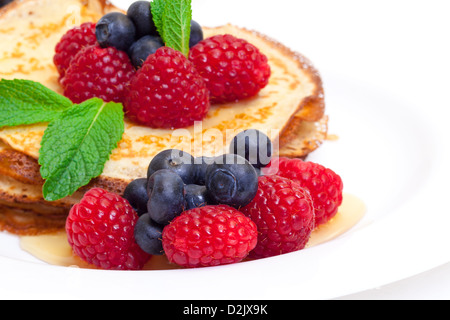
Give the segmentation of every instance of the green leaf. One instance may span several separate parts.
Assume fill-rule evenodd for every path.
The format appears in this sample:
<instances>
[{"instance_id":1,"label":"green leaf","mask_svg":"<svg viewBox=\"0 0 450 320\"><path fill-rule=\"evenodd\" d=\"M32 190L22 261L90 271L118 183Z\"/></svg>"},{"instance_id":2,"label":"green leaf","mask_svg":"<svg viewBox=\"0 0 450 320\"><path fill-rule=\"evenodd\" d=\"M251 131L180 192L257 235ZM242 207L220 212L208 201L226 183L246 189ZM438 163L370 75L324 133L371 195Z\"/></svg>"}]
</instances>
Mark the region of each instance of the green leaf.
<instances>
[{"instance_id":1,"label":"green leaf","mask_svg":"<svg viewBox=\"0 0 450 320\"><path fill-rule=\"evenodd\" d=\"M163 39L163 26L162 24L163 16L165 10L166 0L153 0L151 3L151 9L153 21L156 27L158 32Z\"/></svg>"},{"instance_id":2,"label":"green leaf","mask_svg":"<svg viewBox=\"0 0 450 320\"><path fill-rule=\"evenodd\" d=\"M89 183L91 179L100 175L113 149L115 149L124 132L123 109L121 104L113 103L106 103L96 97L73 107L65 112L58 118L50 123L44 134L41 144L39 163L41 167L41 175L45 180L43 191L44 198L48 201L53 201L63 198L72 194L81 187Z\"/></svg>"},{"instance_id":3,"label":"green leaf","mask_svg":"<svg viewBox=\"0 0 450 320\"><path fill-rule=\"evenodd\" d=\"M22 125L43 122L49 122L59 117L63 111L67 110L73 105L70 100L47 88L40 83L28 80L8 80L2 79L0 82L0 127Z\"/></svg>"},{"instance_id":4,"label":"green leaf","mask_svg":"<svg viewBox=\"0 0 450 320\"><path fill-rule=\"evenodd\" d=\"M188 56L189 52L190 26L192 17L191 0L169 0L166 4L163 19L164 40L166 45L181 52L186 56Z\"/></svg>"},{"instance_id":5,"label":"green leaf","mask_svg":"<svg viewBox=\"0 0 450 320\"><path fill-rule=\"evenodd\" d=\"M170 47L183 53L187 58L189 51L189 46L191 22L192 17L191 0L154 0L151 4L152 14L154 22L166 46Z\"/></svg>"}]
</instances>

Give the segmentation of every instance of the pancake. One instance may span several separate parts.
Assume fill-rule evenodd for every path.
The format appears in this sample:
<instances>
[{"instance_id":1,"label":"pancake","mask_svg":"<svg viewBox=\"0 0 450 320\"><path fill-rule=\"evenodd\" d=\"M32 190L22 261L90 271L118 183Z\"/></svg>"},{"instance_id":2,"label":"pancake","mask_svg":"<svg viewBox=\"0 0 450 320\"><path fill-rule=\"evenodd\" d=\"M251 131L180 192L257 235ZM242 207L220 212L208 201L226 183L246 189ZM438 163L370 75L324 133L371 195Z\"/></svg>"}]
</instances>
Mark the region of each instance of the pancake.
<instances>
[{"instance_id":1,"label":"pancake","mask_svg":"<svg viewBox=\"0 0 450 320\"><path fill-rule=\"evenodd\" d=\"M195 156L214 156L226 152L231 139L240 131L251 128L263 131L273 140L278 156L305 157L320 146L327 134L328 118L325 114L324 94L320 75L308 59L265 35L233 25L227 25L213 28L203 27L205 37L227 33L247 40L261 50L268 58L272 73L268 84L256 97L233 103L212 106L206 118L194 126L177 130L154 129L137 125L125 119L125 131L121 141L105 165L103 173L74 195L53 203L43 200L41 190L43 181L40 176L38 162L40 143L47 123L0 128L0 205L7 207L9 216L16 207L22 217L32 217L34 212L44 221L47 213L50 229L54 228L55 217L59 215L62 221L72 204L76 202L88 188L98 186L120 194L131 180L146 176L147 167L152 158L162 150L175 148L184 150ZM14 2L0 9L0 31L3 40L0 44L0 79L27 79L37 81L57 92L63 93L58 81L58 73L53 63L54 47L67 30L84 22L97 20L108 11L121 11L103 0L23 0ZM27 224L17 224L17 230L23 234ZM3 226L8 225L8 231L15 230L10 218ZM29 227L33 231L46 229L40 221L40 228ZM0 227L7 219L0 219Z\"/></svg>"}]
</instances>

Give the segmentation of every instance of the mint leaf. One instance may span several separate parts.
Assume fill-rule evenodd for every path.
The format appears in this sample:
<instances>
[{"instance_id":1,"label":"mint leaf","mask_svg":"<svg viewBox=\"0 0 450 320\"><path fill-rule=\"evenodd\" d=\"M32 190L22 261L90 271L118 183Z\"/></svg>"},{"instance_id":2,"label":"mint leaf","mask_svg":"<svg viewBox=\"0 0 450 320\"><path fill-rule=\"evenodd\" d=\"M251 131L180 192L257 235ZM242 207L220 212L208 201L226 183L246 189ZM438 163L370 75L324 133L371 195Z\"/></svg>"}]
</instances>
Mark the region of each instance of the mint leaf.
<instances>
[{"instance_id":1,"label":"mint leaf","mask_svg":"<svg viewBox=\"0 0 450 320\"><path fill-rule=\"evenodd\" d=\"M154 0L151 4L152 14L155 25L163 40L166 46L170 47L183 53L187 58L189 51L189 46L191 22L192 17L191 0Z\"/></svg>"},{"instance_id":2,"label":"mint leaf","mask_svg":"<svg viewBox=\"0 0 450 320\"><path fill-rule=\"evenodd\" d=\"M102 173L105 163L109 158L112 150L116 148L124 132L123 109L121 104L113 103L106 103L96 97L74 106L62 113L60 117L51 122L46 130L42 139L39 160L41 167L41 175L45 180L43 191L44 198L48 201L54 201L72 194L81 187L89 183L91 179L98 176Z\"/></svg>"},{"instance_id":3,"label":"mint leaf","mask_svg":"<svg viewBox=\"0 0 450 320\"><path fill-rule=\"evenodd\" d=\"M163 17L163 24L164 40L167 46L172 48L181 52L187 57L189 53L190 25L192 17L191 0L168 0L166 4Z\"/></svg>"},{"instance_id":4,"label":"mint leaf","mask_svg":"<svg viewBox=\"0 0 450 320\"><path fill-rule=\"evenodd\" d=\"M160 36L164 39L163 34L163 25L162 21L164 12L165 10L166 0L153 0L151 3L151 9L153 21Z\"/></svg>"},{"instance_id":5,"label":"mint leaf","mask_svg":"<svg viewBox=\"0 0 450 320\"><path fill-rule=\"evenodd\" d=\"M0 82L0 127L22 125L43 122L49 122L60 116L63 111L73 106L70 100L47 88L40 83L28 80L8 80L2 79Z\"/></svg>"},{"instance_id":6,"label":"mint leaf","mask_svg":"<svg viewBox=\"0 0 450 320\"><path fill-rule=\"evenodd\" d=\"M75 105L68 99L36 82L27 80L1 80L0 82L0 127L21 125L42 122L50 122L42 138L39 158L38 162L41 166L41 175L45 180L43 191L44 198L49 201L54 201L72 194L91 180L101 174L112 150L116 148L124 132L124 114L122 105L115 103L106 103L96 97L79 104Z\"/></svg>"}]
</instances>

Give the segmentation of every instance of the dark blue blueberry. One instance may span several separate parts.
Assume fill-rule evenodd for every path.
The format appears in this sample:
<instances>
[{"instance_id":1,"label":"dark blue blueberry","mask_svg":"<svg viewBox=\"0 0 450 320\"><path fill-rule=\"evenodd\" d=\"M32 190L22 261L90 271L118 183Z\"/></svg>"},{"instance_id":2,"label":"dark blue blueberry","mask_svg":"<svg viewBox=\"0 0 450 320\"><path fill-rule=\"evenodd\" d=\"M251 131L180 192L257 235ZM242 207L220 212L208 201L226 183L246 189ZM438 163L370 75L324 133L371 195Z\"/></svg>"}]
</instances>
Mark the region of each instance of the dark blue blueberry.
<instances>
[{"instance_id":1,"label":"dark blue blueberry","mask_svg":"<svg viewBox=\"0 0 450 320\"><path fill-rule=\"evenodd\" d=\"M233 139L230 145L230 153L236 154L241 156L248 160L255 168L262 168L266 166L270 163L272 156L273 148L271 140L269 139L267 135L258 130L252 129L248 129L237 134Z\"/></svg>"},{"instance_id":2,"label":"dark blue blueberry","mask_svg":"<svg viewBox=\"0 0 450 320\"><path fill-rule=\"evenodd\" d=\"M193 20L191 20L191 31L190 36L189 47L191 48L204 39L203 31L200 25L200 24Z\"/></svg>"},{"instance_id":3,"label":"dark blue blueberry","mask_svg":"<svg viewBox=\"0 0 450 320\"><path fill-rule=\"evenodd\" d=\"M168 169L178 174L184 182L186 184L194 184L196 179L195 176L194 158L189 153L176 149L168 149L157 154L152 160L149 165L147 175L148 178L153 174L159 170L164 169Z\"/></svg>"},{"instance_id":4,"label":"dark blue blueberry","mask_svg":"<svg viewBox=\"0 0 450 320\"><path fill-rule=\"evenodd\" d=\"M256 195L258 187L258 175L254 167L244 158L234 154L227 154L216 158L214 163L208 166L206 174L206 186L208 193L208 198L213 202L217 204L225 204L237 208L243 207L250 203Z\"/></svg>"},{"instance_id":5,"label":"dark blue blueberry","mask_svg":"<svg viewBox=\"0 0 450 320\"><path fill-rule=\"evenodd\" d=\"M127 16L132 20L136 28L136 35L138 39L146 35L157 35L156 28L153 19L151 11L151 5L149 1L136 1L130 5L127 12Z\"/></svg>"},{"instance_id":6,"label":"dark blue blueberry","mask_svg":"<svg viewBox=\"0 0 450 320\"><path fill-rule=\"evenodd\" d=\"M172 220L183 212L185 207L184 189L184 185L183 181L178 174L171 170L167 169L163 169L152 174L148 180L147 191L149 196L149 200L147 204L147 209L153 221L162 225L167 225Z\"/></svg>"},{"instance_id":7,"label":"dark blue blueberry","mask_svg":"<svg viewBox=\"0 0 450 320\"><path fill-rule=\"evenodd\" d=\"M139 216L147 212L147 203L149 199L147 191L147 178L141 178L131 181L127 186L124 191L123 197L128 200L130 204L135 210Z\"/></svg>"},{"instance_id":8,"label":"dark blue blueberry","mask_svg":"<svg viewBox=\"0 0 450 320\"><path fill-rule=\"evenodd\" d=\"M97 40L101 47L114 47L118 49L118 50L127 51L134 42L135 41L136 31L134 24L128 16L122 13L118 12L112 12L105 15L97 22L96 27L96 34Z\"/></svg>"},{"instance_id":9,"label":"dark blue blueberry","mask_svg":"<svg viewBox=\"0 0 450 320\"><path fill-rule=\"evenodd\" d=\"M191 184L185 186L185 196L186 206L185 210L188 210L208 205L208 201L207 192L206 186L202 185L197 185Z\"/></svg>"},{"instance_id":10,"label":"dark blue blueberry","mask_svg":"<svg viewBox=\"0 0 450 320\"><path fill-rule=\"evenodd\" d=\"M0 0L0 7L1 7L13 1L14 0Z\"/></svg>"},{"instance_id":11,"label":"dark blue blueberry","mask_svg":"<svg viewBox=\"0 0 450 320\"><path fill-rule=\"evenodd\" d=\"M208 165L214 162L214 157L210 157L202 156L203 157L199 157L195 158L195 171L196 179L195 184L200 185L204 185L206 180L206 172Z\"/></svg>"},{"instance_id":12,"label":"dark blue blueberry","mask_svg":"<svg viewBox=\"0 0 450 320\"><path fill-rule=\"evenodd\" d=\"M161 255L164 253L162 243L162 236L163 226L158 224L153 221L148 213L146 213L139 218L135 226L134 235L136 242L140 247L143 251L151 255Z\"/></svg>"},{"instance_id":13,"label":"dark blue blueberry","mask_svg":"<svg viewBox=\"0 0 450 320\"><path fill-rule=\"evenodd\" d=\"M148 35L141 38L131 45L130 49L128 50L128 54L132 63L136 69L140 68L145 61L149 55L154 54L160 47L165 46L161 38L157 36L152 36Z\"/></svg>"}]
</instances>

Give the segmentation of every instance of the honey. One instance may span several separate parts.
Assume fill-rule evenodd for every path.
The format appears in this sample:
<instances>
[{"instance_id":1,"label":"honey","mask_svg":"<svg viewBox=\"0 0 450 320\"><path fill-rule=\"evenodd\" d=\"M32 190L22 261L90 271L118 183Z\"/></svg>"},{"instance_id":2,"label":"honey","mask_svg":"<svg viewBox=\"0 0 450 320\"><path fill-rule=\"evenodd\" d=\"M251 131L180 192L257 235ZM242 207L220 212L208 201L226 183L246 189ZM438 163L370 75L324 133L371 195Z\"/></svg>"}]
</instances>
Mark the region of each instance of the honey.
<instances>
[{"instance_id":1,"label":"honey","mask_svg":"<svg viewBox=\"0 0 450 320\"><path fill-rule=\"evenodd\" d=\"M54 234L35 236L22 236L20 239L20 245L22 249L39 259L52 265L95 269L96 267L85 262L73 254L72 250L67 240L66 233L63 231ZM310 248L334 239L348 231L360 221L366 212L366 207L363 201L351 194L344 194L342 203L336 216L327 223L316 228L311 235L311 236L306 248ZM144 270L166 270L179 268L178 266L169 263L165 256L152 256L144 268Z\"/></svg>"},{"instance_id":2,"label":"honey","mask_svg":"<svg viewBox=\"0 0 450 320\"><path fill-rule=\"evenodd\" d=\"M306 247L309 248L332 240L348 231L362 219L366 212L366 207L363 201L354 195L348 194L343 194L343 201L335 217L334 217L327 223L316 228L313 232Z\"/></svg>"}]
</instances>

